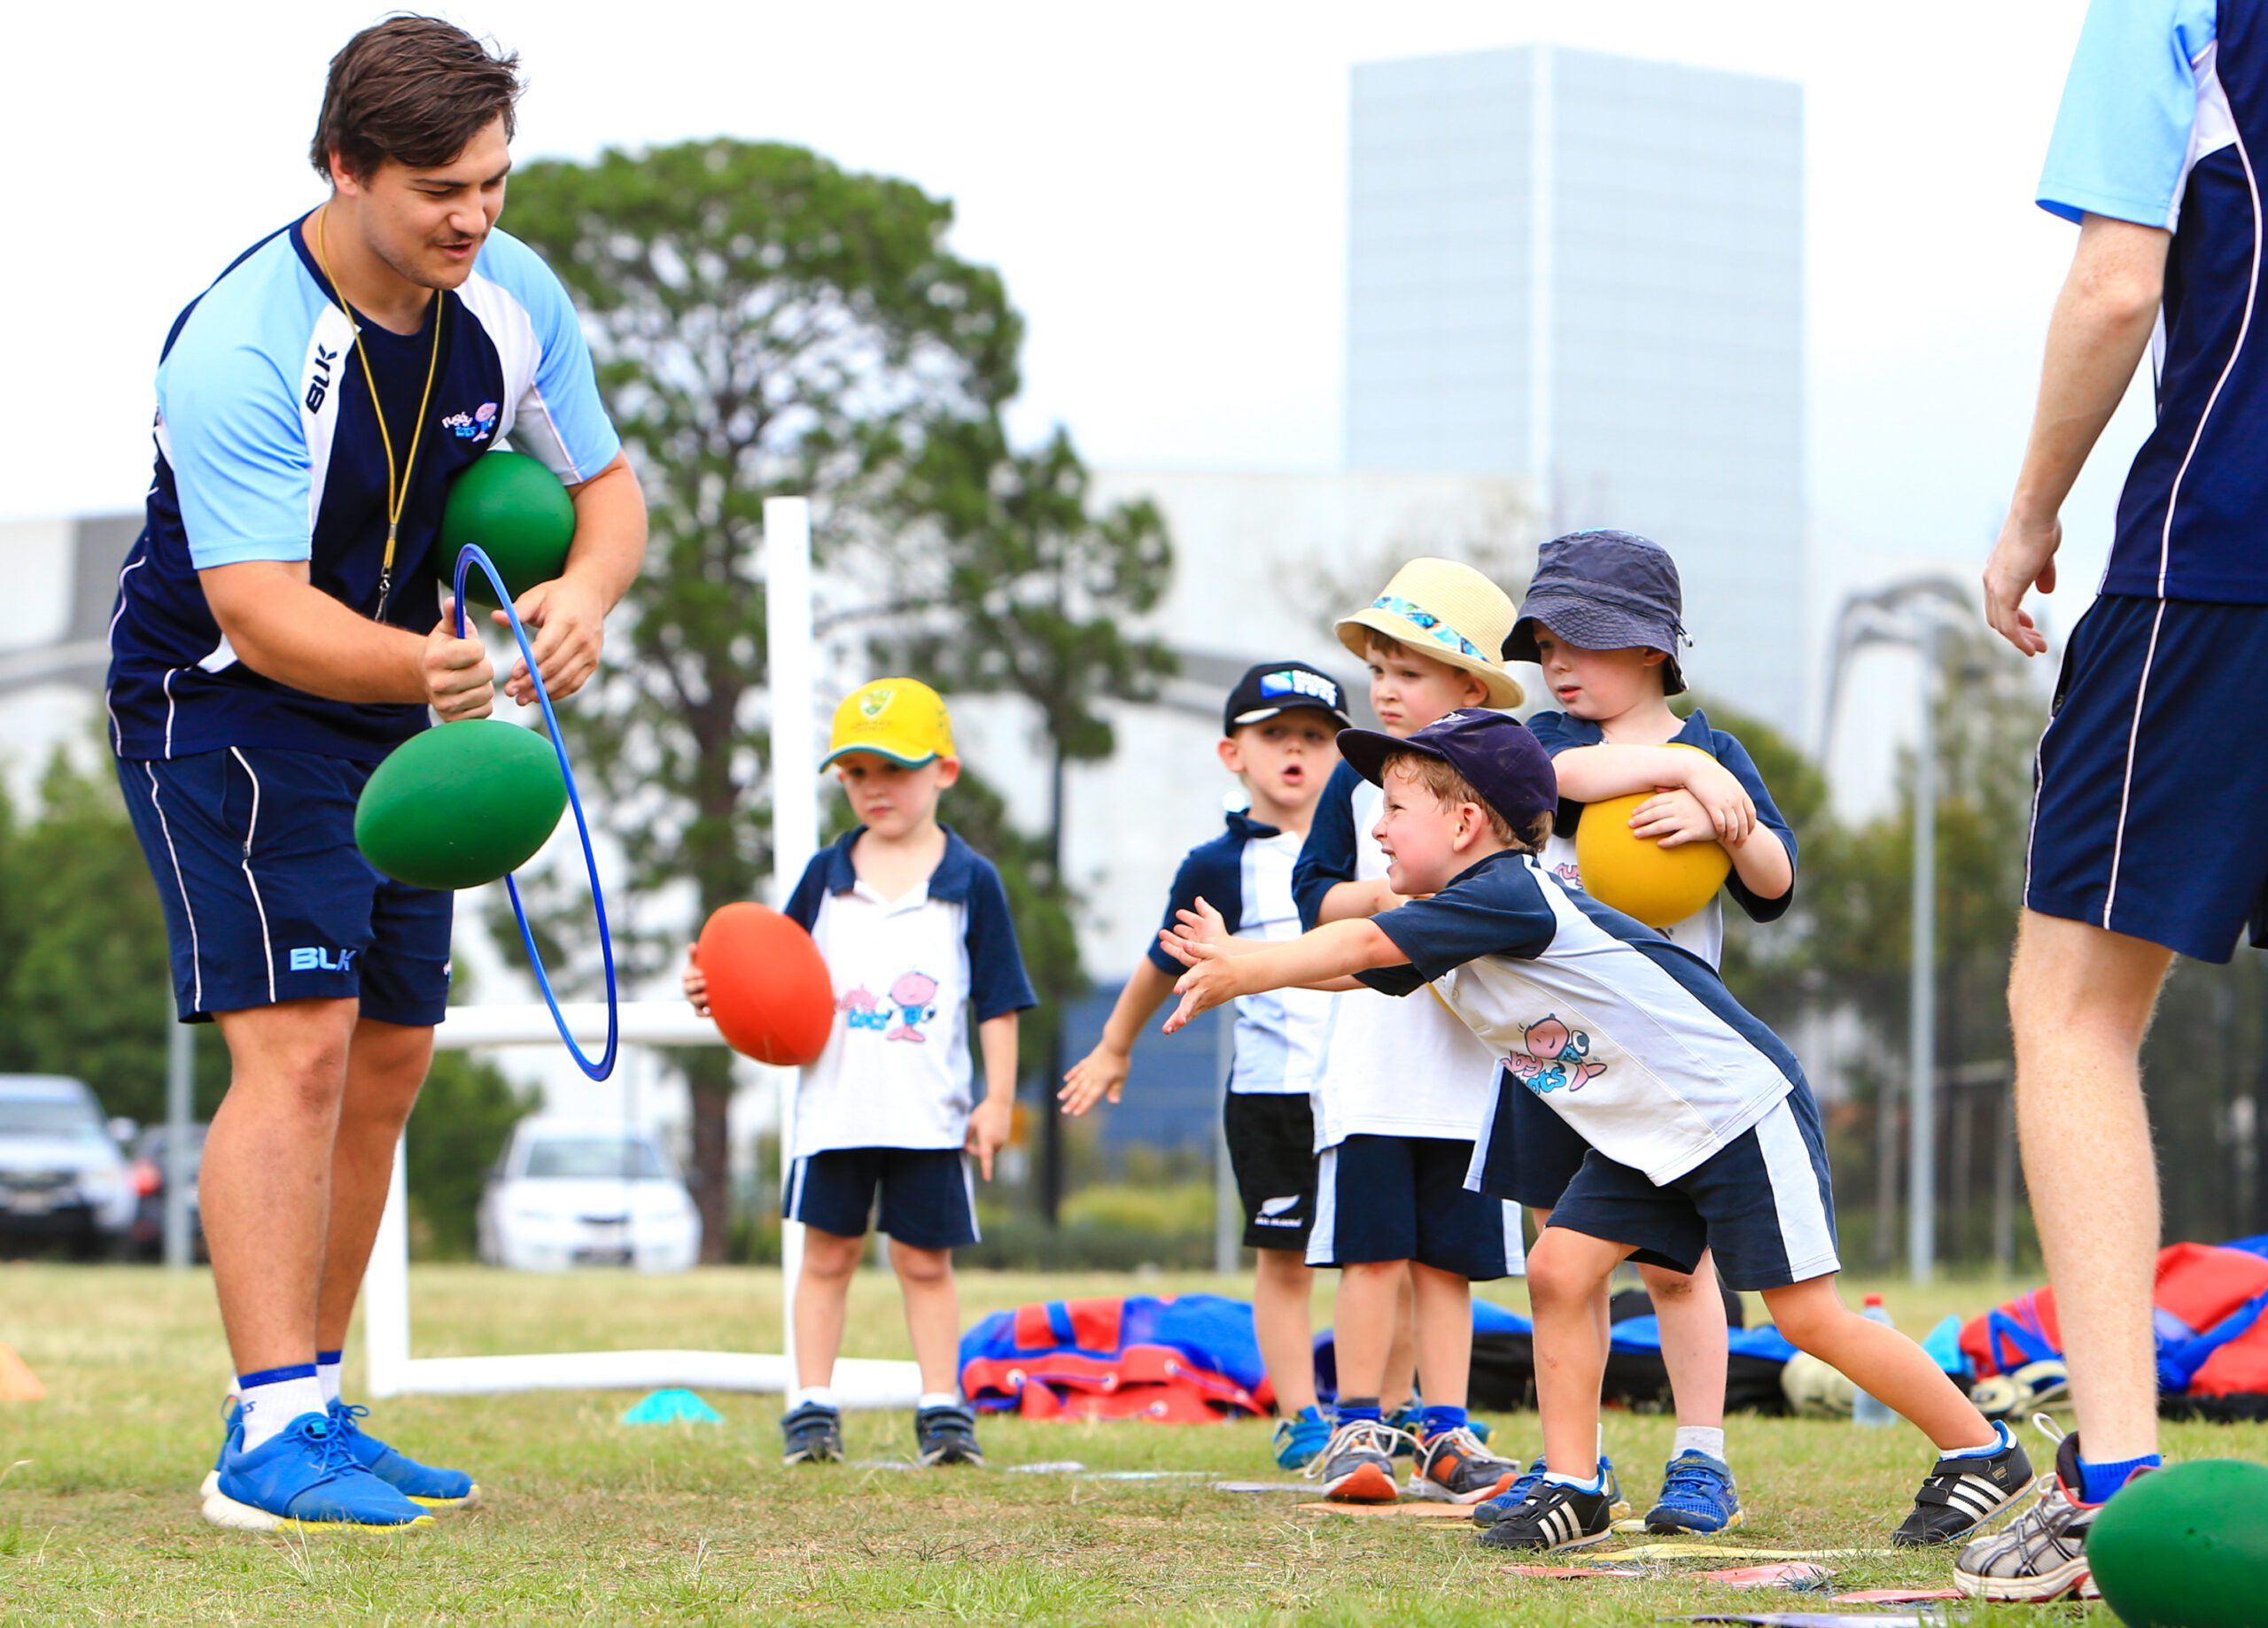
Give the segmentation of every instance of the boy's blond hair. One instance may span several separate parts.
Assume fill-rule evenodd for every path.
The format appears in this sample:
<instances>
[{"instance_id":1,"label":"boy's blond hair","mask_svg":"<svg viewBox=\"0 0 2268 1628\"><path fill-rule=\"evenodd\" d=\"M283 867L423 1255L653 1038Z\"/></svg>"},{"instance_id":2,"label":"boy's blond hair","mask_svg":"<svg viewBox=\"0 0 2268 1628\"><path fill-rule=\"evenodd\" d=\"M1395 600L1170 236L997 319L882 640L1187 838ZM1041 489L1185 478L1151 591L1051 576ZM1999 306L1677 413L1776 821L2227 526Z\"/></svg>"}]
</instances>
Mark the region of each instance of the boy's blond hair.
<instances>
[{"instance_id":1,"label":"boy's blond hair","mask_svg":"<svg viewBox=\"0 0 2268 1628\"><path fill-rule=\"evenodd\" d=\"M1388 754L1380 765L1380 778L1399 769L1445 808L1469 802L1483 810L1492 834L1513 852L1541 852L1552 832L1553 813L1547 811L1536 816L1524 831L1517 830L1503 813L1481 795L1464 775L1447 761L1432 754L1416 751L1400 751Z\"/></svg>"}]
</instances>

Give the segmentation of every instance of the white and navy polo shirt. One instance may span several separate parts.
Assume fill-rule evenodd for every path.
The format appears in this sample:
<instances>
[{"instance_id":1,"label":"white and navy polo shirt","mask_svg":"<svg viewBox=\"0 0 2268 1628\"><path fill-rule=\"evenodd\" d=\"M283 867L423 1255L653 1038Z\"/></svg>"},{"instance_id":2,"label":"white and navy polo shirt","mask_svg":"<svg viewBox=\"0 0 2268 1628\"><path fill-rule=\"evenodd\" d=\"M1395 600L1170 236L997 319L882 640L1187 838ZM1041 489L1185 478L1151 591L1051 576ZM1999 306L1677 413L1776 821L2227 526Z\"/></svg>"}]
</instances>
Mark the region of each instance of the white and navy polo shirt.
<instances>
[{"instance_id":1,"label":"white and navy polo shirt","mask_svg":"<svg viewBox=\"0 0 2268 1628\"><path fill-rule=\"evenodd\" d=\"M1776 833L1786 847L1792 872L1798 850L1795 835L1773 801L1748 751L1733 734L1711 727L1703 711L1696 709L1668 743L1693 747L1708 753L1739 780L1755 806L1759 824ZM1563 798L1556 813L1553 833L1543 849L1542 862L1550 873L1571 889L1582 888L1576 838L1586 804ZM1688 919L1660 929L1664 936L1716 967L1722 960L1723 924L1720 893ZM1528 727L1552 756L1575 748L1604 744L1604 737L1599 723L1557 712L1542 712L1528 719ZM1767 923L1783 916L1794 898L1793 880L1785 894L1768 901L1756 895L1735 872L1728 875L1723 891L1729 892L1751 920Z\"/></svg>"},{"instance_id":2,"label":"white and navy polo shirt","mask_svg":"<svg viewBox=\"0 0 2268 1628\"><path fill-rule=\"evenodd\" d=\"M1178 930L1177 914L1201 897L1220 912L1231 934L1273 942L1298 938L1302 929L1291 887L1302 838L1231 811L1224 833L1191 849L1177 873L1161 925ZM1230 1091L1239 1094L1305 1094L1313 1089L1324 1052L1324 1036L1330 1022L1333 996L1320 991L1290 988L1238 999ZM1177 979L1184 969L1153 940L1148 954L1161 972Z\"/></svg>"},{"instance_id":3,"label":"white and navy polo shirt","mask_svg":"<svg viewBox=\"0 0 2268 1628\"><path fill-rule=\"evenodd\" d=\"M862 826L812 857L784 911L812 934L829 969L835 998L835 1028L819 1060L800 1072L793 1158L850 1148L960 1149L972 1105L971 1011L976 1023L1037 1004L1021 956L1006 895L997 869L948 828L944 855L926 883L896 900L886 900L858 877L851 856Z\"/></svg>"},{"instance_id":4,"label":"white and navy polo shirt","mask_svg":"<svg viewBox=\"0 0 2268 1628\"><path fill-rule=\"evenodd\" d=\"M1429 986L1504 1065L1510 1078L1541 1097L1591 1147L1660 1185L1678 1178L1751 1129L1801 1085L1802 1073L1784 1043L1732 999L1714 969L1641 924L1556 883L1533 856L1502 851L1476 862L1438 895L1382 913L1373 920L1410 962L1359 974L1374 988L1404 996Z\"/></svg>"},{"instance_id":5,"label":"white and navy polo shirt","mask_svg":"<svg viewBox=\"0 0 2268 1628\"><path fill-rule=\"evenodd\" d=\"M157 374L156 463L144 526L121 570L112 633L108 702L113 748L123 759L167 759L236 746L263 746L372 762L428 723L423 704L353 704L321 698L272 682L244 666L221 634L203 593L198 570L251 560L307 563L313 585L364 615L375 612L387 527L387 460L350 322L293 223L250 248L175 322ZM504 438L571 484L591 478L614 457L620 444L597 395L590 356L567 293L530 248L492 229L463 287L431 300L421 332L399 336L366 319L359 326L399 466L405 461L430 366L434 377L402 517L384 622L423 634L439 616L434 541L450 479ZM432 324L442 323L437 361Z\"/></svg>"},{"instance_id":6,"label":"white and navy polo shirt","mask_svg":"<svg viewBox=\"0 0 2268 1628\"><path fill-rule=\"evenodd\" d=\"M1315 1095L1316 1148L1319 1153L1357 1134L1472 1141L1492 1102L1497 1058L1450 1008L1433 999L1398 1002L1364 989L1329 996L1332 1016ZM1342 760L1320 795L1294 873L1293 890L1303 926L1313 927L1330 888L1347 880L1383 880L1389 866L1373 835L1384 795Z\"/></svg>"},{"instance_id":7,"label":"white and navy polo shirt","mask_svg":"<svg viewBox=\"0 0 2268 1628\"><path fill-rule=\"evenodd\" d=\"M2268 324L2260 311L2264 229L2260 162L2268 157L2268 15L2250 0L2096 0L2088 9L2038 191L2040 205L2074 222L2088 213L2172 231L2155 356L2158 419L2128 472L2101 593L2238 603L2268 603L2268 551L2259 545L2260 516L2268 512L2268 463L2256 451L2268 434Z\"/></svg>"}]
</instances>

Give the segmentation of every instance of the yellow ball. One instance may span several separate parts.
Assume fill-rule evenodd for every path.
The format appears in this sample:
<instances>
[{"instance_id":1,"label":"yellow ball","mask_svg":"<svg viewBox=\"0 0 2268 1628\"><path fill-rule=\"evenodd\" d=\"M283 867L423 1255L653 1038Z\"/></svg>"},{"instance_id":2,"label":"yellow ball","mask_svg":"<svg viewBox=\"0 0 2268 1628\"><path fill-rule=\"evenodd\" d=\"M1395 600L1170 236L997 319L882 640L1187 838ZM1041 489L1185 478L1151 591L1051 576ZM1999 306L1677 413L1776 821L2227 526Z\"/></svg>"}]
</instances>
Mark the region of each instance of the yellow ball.
<instances>
[{"instance_id":1,"label":"yellow ball","mask_svg":"<svg viewBox=\"0 0 2268 1628\"><path fill-rule=\"evenodd\" d=\"M1658 930L1687 919L1704 907L1725 882L1731 868L1729 854L1715 841L1689 842L1668 849L1635 835L1627 824L1635 810L1655 794L1649 791L1586 804L1577 832L1576 847L1583 889L1599 901Z\"/></svg>"}]
</instances>

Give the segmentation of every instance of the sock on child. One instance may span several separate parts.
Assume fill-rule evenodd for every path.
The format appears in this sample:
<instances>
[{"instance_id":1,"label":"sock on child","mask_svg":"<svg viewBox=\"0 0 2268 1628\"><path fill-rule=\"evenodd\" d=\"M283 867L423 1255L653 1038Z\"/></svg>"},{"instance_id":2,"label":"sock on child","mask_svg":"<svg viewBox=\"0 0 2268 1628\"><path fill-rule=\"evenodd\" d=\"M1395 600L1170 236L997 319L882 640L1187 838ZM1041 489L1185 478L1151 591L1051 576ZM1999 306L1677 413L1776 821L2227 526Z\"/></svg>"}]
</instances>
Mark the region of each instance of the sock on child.
<instances>
[{"instance_id":1,"label":"sock on child","mask_svg":"<svg viewBox=\"0 0 2268 1628\"><path fill-rule=\"evenodd\" d=\"M1677 1457L1689 1452L1701 1454L1720 1463L1727 1463L1725 1433L1722 1428L1679 1426L1675 1430L1672 1457Z\"/></svg>"},{"instance_id":2,"label":"sock on child","mask_svg":"<svg viewBox=\"0 0 2268 1628\"><path fill-rule=\"evenodd\" d=\"M958 1392L921 1392L917 1406L919 1410L926 1411L935 1408L961 1406L961 1399Z\"/></svg>"},{"instance_id":3,"label":"sock on child","mask_svg":"<svg viewBox=\"0 0 2268 1628\"><path fill-rule=\"evenodd\" d=\"M1469 1415L1466 1407L1427 1405L1424 1409L1421 1430L1424 1435L1429 1437L1449 1430L1466 1427L1469 1423Z\"/></svg>"},{"instance_id":4,"label":"sock on child","mask_svg":"<svg viewBox=\"0 0 2268 1628\"><path fill-rule=\"evenodd\" d=\"M807 1405L839 1412L837 1400L831 1386L810 1386L798 1388L788 1398L788 1412Z\"/></svg>"},{"instance_id":5,"label":"sock on child","mask_svg":"<svg viewBox=\"0 0 2268 1628\"><path fill-rule=\"evenodd\" d=\"M1382 1416L1379 1399L1377 1396L1340 1398L1335 1408L1337 1423L1341 1425L1359 1421L1379 1422Z\"/></svg>"},{"instance_id":6,"label":"sock on child","mask_svg":"<svg viewBox=\"0 0 2268 1628\"><path fill-rule=\"evenodd\" d=\"M283 1432L296 1418L307 1414L323 1414L327 1407L315 1362L307 1362L238 1376L237 1386L244 1451L252 1452Z\"/></svg>"}]
</instances>

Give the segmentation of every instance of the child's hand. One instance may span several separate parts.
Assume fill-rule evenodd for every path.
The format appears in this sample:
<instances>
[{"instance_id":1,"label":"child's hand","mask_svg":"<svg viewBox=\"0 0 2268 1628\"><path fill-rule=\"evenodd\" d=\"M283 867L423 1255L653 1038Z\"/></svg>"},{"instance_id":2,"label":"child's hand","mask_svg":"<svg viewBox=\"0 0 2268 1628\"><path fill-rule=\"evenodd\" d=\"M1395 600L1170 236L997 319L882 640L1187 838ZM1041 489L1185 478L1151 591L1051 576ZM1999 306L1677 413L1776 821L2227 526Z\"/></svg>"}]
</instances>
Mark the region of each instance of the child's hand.
<instances>
[{"instance_id":1,"label":"child's hand","mask_svg":"<svg viewBox=\"0 0 2268 1628\"><path fill-rule=\"evenodd\" d=\"M707 997L705 975L698 965L697 945L688 945L687 964L681 981L684 992L694 1011L704 1018L711 1015Z\"/></svg>"},{"instance_id":2,"label":"child's hand","mask_svg":"<svg viewBox=\"0 0 2268 1628\"><path fill-rule=\"evenodd\" d=\"M1692 793L1681 787L1663 791L1642 802L1628 818L1629 828L1639 840L1658 841L1664 849L1694 842L1717 841L1717 829L1707 810Z\"/></svg>"},{"instance_id":3,"label":"child's hand","mask_svg":"<svg viewBox=\"0 0 2268 1628\"><path fill-rule=\"evenodd\" d=\"M965 1150L977 1158L983 1177L989 1182L993 1178L994 1156L1007 1144L1012 1127L1013 1103L1006 1097L989 1097L975 1107L970 1113L965 1141Z\"/></svg>"},{"instance_id":4,"label":"child's hand","mask_svg":"<svg viewBox=\"0 0 2268 1628\"><path fill-rule=\"evenodd\" d=\"M1177 918L1181 926L1181 934L1185 940L1216 945L1223 944L1231 937L1223 917L1201 895L1195 899L1195 910L1177 911Z\"/></svg>"},{"instance_id":5,"label":"child's hand","mask_svg":"<svg viewBox=\"0 0 2268 1628\"><path fill-rule=\"evenodd\" d=\"M1190 968L1175 985L1175 992L1183 997L1180 1004L1163 1025L1163 1033L1175 1033L1203 1012L1217 1007L1235 997L1233 961L1215 945L1175 938L1161 934L1169 950Z\"/></svg>"},{"instance_id":6,"label":"child's hand","mask_svg":"<svg viewBox=\"0 0 2268 1628\"><path fill-rule=\"evenodd\" d=\"M1676 753L1679 757L1691 756L1695 760L1687 772L1684 787L1709 814L1716 839L1730 846L1745 841L1756 826L1754 803L1736 777L1705 753Z\"/></svg>"},{"instance_id":7,"label":"child's hand","mask_svg":"<svg viewBox=\"0 0 2268 1628\"><path fill-rule=\"evenodd\" d=\"M1065 1077L1066 1083L1058 1095L1063 1113L1073 1118L1084 1115L1099 1100L1106 1099L1114 1105L1121 1101L1122 1089L1130 1067L1130 1056L1104 1044L1099 1044L1069 1070Z\"/></svg>"}]
</instances>

